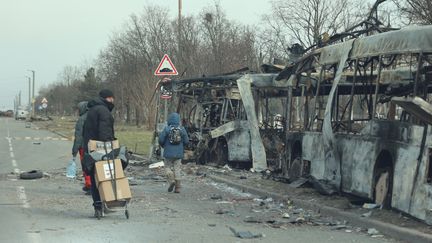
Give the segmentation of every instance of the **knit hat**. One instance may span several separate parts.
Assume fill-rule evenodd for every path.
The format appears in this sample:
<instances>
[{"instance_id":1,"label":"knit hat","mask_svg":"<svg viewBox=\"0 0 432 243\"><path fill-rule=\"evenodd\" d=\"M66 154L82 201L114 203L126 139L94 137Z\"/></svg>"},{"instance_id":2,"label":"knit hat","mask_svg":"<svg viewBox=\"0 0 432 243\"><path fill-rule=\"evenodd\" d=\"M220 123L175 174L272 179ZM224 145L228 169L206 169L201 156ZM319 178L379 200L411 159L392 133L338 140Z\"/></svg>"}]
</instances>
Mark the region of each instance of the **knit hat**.
<instances>
[{"instance_id":1,"label":"knit hat","mask_svg":"<svg viewBox=\"0 0 432 243\"><path fill-rule=\"evenodd\" d=\"M99 96L103 98L112 97L114 97L114 95L112 91L108 89L103 89L99 92Z\"/></svg>"}]
</instances>

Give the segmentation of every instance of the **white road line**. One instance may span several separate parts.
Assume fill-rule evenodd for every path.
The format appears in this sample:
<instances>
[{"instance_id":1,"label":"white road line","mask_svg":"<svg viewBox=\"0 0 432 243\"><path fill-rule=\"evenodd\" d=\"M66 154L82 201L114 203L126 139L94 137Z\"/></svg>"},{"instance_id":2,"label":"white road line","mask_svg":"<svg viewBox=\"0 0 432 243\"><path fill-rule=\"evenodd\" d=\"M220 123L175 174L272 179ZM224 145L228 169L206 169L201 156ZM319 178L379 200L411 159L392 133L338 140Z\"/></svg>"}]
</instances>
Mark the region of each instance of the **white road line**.
<instances>
[{"instance_id":1,"label":"white road line","mask_svg":"<svg viewBox=\"0 0 432 243\"><path fill-rule=\"evenodd\" d=\"M14 153L12 152L10 152L10 157L13 158L14 158Z\"/></svg>"},{"instance_id":2,"label":"white road line","mask_svg":"<svg viewBox=\"0 0 432 243\"><path fill-rule=\"evenodd\" d=\"M14 168L14 173L18 175L20 174L20 170L18 168Z\"/></svg>"},{"instance_id":3,"label":"white road line","mask_svg":"<svg viewBox=\"0 0 432 243\"><path fill-rule=\"evenodd\" d=\"M7 135L7 137L10 138L10 130L8 125L8 121L6 118Z\"/></svg>"},{"instance_id":4,"label":"white road line","mask_svg":"<svg viewBox=\"0 0 432 243\"><path fill-rule=\"evenodd\" d=\"M29 232L31 233L27 233L29 240L29 242L34 243L41 243L42 241L41 236L39 232Z\"/></svg>"},{"instance_id":5,"label":"white road line","mask_svg":"<svg viewBox=\"0 0 432 243\"><path fill-rule=\"evenodd\" d=\"M18 198L22 203L23 208L30 208L30 206L27 200L26 194L25 192L25 188L22 186L18 186L17 189L17 194Z\"/></svg>"},{"instance_id":6,"label":"white road line","mask_svg":"<svg viewBox=\"0 0 432 243\"><path fill-rule=\"evenodd\" d=\"M30 137L25 137L25 140L30 140L32 138Z\"/></svg>"},{"instance_id":7,"label":"white road line","mask_svg":"<svg viewBox=\"0 0 432 243\"><path fill-rule=\"evenodd\" d=\"M11 145L9 149L11 153L12 151L13 153L13 149Z\"/></svg>"},{"instance_id":8,"label":"white road line","mask_svg":"<svg viewBox=\"0 0 432 243\"><path fill-rule=\"evenodd\" d=\"M13 159L12 162L13 167L18 167L17 164L16 160Z\"/></svg>"}]
</instances>

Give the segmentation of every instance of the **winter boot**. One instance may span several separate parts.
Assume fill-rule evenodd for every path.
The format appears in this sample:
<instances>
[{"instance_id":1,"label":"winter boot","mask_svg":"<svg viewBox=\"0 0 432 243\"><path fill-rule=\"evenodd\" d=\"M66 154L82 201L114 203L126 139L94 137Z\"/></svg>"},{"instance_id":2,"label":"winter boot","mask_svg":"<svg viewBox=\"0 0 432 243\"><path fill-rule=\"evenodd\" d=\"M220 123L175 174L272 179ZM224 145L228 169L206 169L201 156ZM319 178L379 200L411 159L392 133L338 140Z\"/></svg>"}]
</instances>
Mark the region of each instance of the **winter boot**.
<instances>
[{"instance_id":1,"label":"winter boot","mask_svg":"<svg viewBox=\"0 0 432 243\"><path fill-rule=\"evenodd\" d=\"M178 180L176 180L175 183L175 188L174 192L176 193L180 193L181 185L180 181Z\"/></svg>"},{"instance_id":2,"label":"winter boot","mask_svg":"<svg viewBox=\"0 0 432 243\"><path fill-rule=\"evenodd\" d=\"M95 208L95 210L94 217L98 219L99 220L104 216L103 213L103 212L102 208Z\"/></svg>"},{"instance_id":3,"label":"winter boot","mask_svg":"<svg viewBox=\"0 0 432 243\"><path fill-rule=\"evenodd\" d=\"M168 192L172 192L176 184L175 182L171 182L168 188Z\"/></svg>"}]
</instances>

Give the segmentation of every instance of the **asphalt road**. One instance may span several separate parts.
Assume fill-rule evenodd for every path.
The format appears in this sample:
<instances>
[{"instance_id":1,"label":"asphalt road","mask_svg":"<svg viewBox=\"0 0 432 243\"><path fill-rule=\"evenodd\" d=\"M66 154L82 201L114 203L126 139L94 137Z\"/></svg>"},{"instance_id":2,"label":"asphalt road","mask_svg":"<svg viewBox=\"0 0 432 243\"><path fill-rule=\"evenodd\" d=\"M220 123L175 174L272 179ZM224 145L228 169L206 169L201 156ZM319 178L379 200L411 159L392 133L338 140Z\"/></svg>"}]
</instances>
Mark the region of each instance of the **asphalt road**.
<instances>
[{"instance_id":1,"label":"asphalt road","mask_svg":"<svg viewBox=\"0 0 432 243\"><path fill-rule=\"evenodd\" d=\"M157 171L149 171L146 167L130 166L126 172L130 180L133 199L129 205L130 219L126 219L122 210L108 214L100 220L94 219L91 198L81 191L82 184L81 180L70 180L65 177L65 168L70 157L72 142L64 139L50 132L26 127L24 122L6 118L0 118L0 216L0 242L178 242L354 242L396 242L391 239L383 237L373 238L365 232L358 232L354 229L335 230L327 226L313 226L305 223L295 224L285 222L282 216L286 205L280 202L254 200L254 195L245 194L223 185L215 183L208 179L185 173L183 193L177 194L166 192L167 184L159 177ZM20 172L39 169L47 173L44 178L33 180L21 180L17 176ZM238 231L249 231L254 234L263 234L260 238L246 240L238 238L231 232L230 227ZM244 222L252 217L258 219L256 223ZM274 221L281 222L276 228ZM211 199L215 195L221 196L217 199Z\"/></svg>"}]
</instances>

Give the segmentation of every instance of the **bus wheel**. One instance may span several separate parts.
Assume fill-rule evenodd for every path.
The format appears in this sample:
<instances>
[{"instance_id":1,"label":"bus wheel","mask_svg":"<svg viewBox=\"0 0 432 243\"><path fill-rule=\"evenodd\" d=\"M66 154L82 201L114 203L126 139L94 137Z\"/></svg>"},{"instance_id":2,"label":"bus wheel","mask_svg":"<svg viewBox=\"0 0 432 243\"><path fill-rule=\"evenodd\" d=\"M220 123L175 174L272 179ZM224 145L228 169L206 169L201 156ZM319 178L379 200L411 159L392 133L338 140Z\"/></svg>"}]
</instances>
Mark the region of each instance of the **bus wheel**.
<instances>
[{"instance_id":1,"label":"bus wheel","mask_svg":"<svg viewBox=\"0 0 432 243\"><path fill-rule=\"evenodd\" d=\"M374 194L375 202L376 204L381 205L385 208L389 208L390 206L390 202L389 197L392 195L389 195L390 189L390 172L387 170L382 170L377 173L377 180L375 186L375 196Z\"/></svg>"},{"instance_id":2,"label":"bus wheel","mask_svg":"<svg viewBox=\"0 0 432 243\"><path fill-rule=\"evenodd\" d=\"M222 141L219 141L215 149L212 154L213 154L213 163L214 161L217 165L222 166L228 163L228 157L227 144Z\"/></svg>"},{"instance_id":3,"label":"bus wheel","mask_svg":"<svg viewBox=\"0 0 432 243\"><path fill-rule=\"evenodd\" d=\"M302 161L300 157L296 157L292 162L288 172L289 178L292 181L298 179L302 174Z\"/></svg>"}]
</instances>

